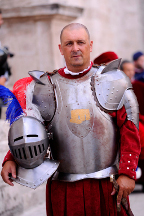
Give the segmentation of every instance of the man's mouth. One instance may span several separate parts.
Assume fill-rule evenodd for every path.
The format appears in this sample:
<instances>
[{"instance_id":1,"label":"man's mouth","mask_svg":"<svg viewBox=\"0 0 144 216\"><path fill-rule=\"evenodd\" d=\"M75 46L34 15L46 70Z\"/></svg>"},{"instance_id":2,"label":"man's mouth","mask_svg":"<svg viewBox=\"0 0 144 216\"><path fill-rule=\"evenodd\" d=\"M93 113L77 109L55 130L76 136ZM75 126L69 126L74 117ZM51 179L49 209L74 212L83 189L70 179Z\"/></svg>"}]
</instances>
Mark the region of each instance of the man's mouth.
<instances>
[{"instance_id":1,"label":"man's mouth","mask_svg":"<svg viewBox=\"0 0 144 216\"><path fill-rule=\"evenodd\" d=\"M72 58L76 58L81 57L81 55L73 55Z\"/></svg>"}]
</instances>

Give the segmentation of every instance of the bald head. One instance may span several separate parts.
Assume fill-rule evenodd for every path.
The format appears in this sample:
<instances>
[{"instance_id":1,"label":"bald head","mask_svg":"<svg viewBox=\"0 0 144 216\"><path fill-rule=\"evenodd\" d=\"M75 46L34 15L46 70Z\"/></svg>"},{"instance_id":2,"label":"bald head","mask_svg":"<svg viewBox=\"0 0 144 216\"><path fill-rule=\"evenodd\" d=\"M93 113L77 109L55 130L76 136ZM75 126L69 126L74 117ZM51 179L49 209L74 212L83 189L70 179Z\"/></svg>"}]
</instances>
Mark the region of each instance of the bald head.
<instances>
[{"instance_id":1,"label":"bald head","mask_svg":"<svg viewBox=\"0 0 144 216\"><path fill-rule=\"evenodd\" d=\"M81 29L81 28L85 30L88 36L88 37L90 41L90 35L88 30L87 27L82 24L78 23L73 23L66 25L62 30L60 35L60 39L61 43L62 41L63 32L66 30L71 30L69 31L73 30L77 30Z\"/></svg>"}]
</instances>

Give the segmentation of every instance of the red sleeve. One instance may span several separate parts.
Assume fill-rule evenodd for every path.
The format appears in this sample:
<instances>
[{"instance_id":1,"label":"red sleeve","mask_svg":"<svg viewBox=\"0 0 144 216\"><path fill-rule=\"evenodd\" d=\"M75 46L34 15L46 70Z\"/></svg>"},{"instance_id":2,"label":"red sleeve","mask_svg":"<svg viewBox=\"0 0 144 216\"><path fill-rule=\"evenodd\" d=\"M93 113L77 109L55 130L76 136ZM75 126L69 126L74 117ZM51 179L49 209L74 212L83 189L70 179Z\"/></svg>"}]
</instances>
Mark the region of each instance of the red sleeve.
<instances>
[{"instance_id":1,"label":"red sleeve","mask_svg":"<svg viewBox=\"0 0 144 216\"><path fill-rule=\"evenodd\" d=\"M138 159L140 154L141 148L139 134L138 130L134 124L134 123L128 120L127 121L127 116L126 111L124 107L121 108L121 109L117 111L117 124L120 130L120 138L121 136L120 145L120 154L119 171L119 175L122 174L124 174L128 176L133 179L136 179L136 173L135 171L137 167L138 163Z\"/></svg>"},{"instance_id":2,"label":"red sleeve","mask_svg":"<svg viewBox=\"0 0 144 216\"><path fill-rule=\"evenodd\" d=\"M3 164L7 161L15 161L13 156L10 151L11 150L9 150L4 158L2 165L3 166L5 165Z\"/></svg>"}]
</instances>

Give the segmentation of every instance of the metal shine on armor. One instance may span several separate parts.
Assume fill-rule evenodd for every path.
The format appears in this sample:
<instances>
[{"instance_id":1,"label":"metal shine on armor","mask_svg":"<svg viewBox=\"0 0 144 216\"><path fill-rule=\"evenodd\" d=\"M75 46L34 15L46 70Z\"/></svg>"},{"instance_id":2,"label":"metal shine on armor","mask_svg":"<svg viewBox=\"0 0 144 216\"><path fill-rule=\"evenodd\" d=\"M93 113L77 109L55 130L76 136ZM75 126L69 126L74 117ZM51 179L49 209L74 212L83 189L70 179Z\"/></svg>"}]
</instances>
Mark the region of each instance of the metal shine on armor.
<instances>
[{"instance_id":1,"label":"metal shine on armor","mask_svg":"<svg viewBox=\"0 0 144 216\"><path fill-rule=\"evenodd\" d=\"M57 179L65 181L75 181L86 178L98 178L101 174L101 178L108 177L111 173L116 174L117 170L114 165L118 163L118 142L116 142L117 130L113 121L113 119L108 113L119 109L124 105L128 114L128 119L134 122L138 126L138 107L136 99L133 94L129 80L125 79L123 72L117 69L120 63L120 60L115 60L106 67L102 66L98 69L93 67L86 75L78 79L68 79L61 77L58 73L49 77L51 81L47 83L51 89L55 85L53 99L54 101L56 99L55 109L52 111L55 113L52 119L49 123L49 132L53 134L53 139L50 139L50 145L53 159L60 161L60 165L54 179ZM34 95L37 95L38 104L42 104L41 96L34 91ZM119 87L118 92L116 89L117 99L114 92L110 91L114 88ZM43 86L36 82L35 90L39 84L39 88L43 88ZM108 87L104 82L108 82ZM134 107L130 106L135 103ZM131 94L133 98L129 98ZM45 91L45 96L48 94ZM45 105L47 107L46 102Z\"/></svg>"}]
</instances>

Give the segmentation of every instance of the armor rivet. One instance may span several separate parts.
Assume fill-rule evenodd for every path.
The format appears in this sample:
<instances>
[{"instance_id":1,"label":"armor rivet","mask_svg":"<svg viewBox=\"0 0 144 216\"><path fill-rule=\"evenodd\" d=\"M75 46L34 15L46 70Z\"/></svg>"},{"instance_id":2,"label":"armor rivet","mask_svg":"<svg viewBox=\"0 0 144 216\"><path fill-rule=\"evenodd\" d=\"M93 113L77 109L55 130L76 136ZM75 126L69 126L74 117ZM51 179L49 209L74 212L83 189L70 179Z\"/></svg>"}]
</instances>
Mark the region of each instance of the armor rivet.
<instances>
[{"instance_id":1,"label":"armor rivet","mask_svg":"<svg viewBox=\"0 0 144 216\"><path fill-rule=\"evenodd\" d=\"M42 102L43 104L43 101Z\"/></svg>"},{"instance_id":2,"label":"armor rivet","mask_svg":"<svg viewBox=\"0 0 144 216\"><path fill-rule=\"evenodd\" d=\"M133 171L135 171L134 168Z\"/></svg>"},{"instance_id":3,"label":"armor rivet","mask_svg":"<svg viewBox=\"0 0 144 216\"><path fill-rule=\"evenodd\" d=\"M49 175L48 172L47 175Z\"/></svg>"},{"instance_id":4,"label":"armor rivet","mask_svg":"<svg viewBox=\"0 0 144 216\"><path fill-rule=\"evenodd\" d=\"M110 93L113 94L113 92Z\"/></svg>"},{"instance_id":5,"label":"armor rivet","mask_svg":"<svg viewBox=\"0 0 144 216\"><path fill-rule=\"evenodd\" d=\"M46 109L46 106L45 107Z\"/></svg>"},{"instance_id":6,"label":"armor rivet","mask_svg":"<svg viewBox=\"0 0 144 216\"><path fill-rule=\"evenodd\" d=\"M112 98L109 99L112 100Z\"/></svg>"},{"instance_id":7,"label":"armor rivet","mask_svg":"<svg viewBox=\"0 0 144 216\"><path fill-rule=\"evenodd\" d=\"M109 88L108 89L109 91Z\"/></svg>"},{"instance_id":8,"label":"armor rivet","mask_svg":"<svg viewBox=\"0 0 144 216\"><path fill-rule=\"evenodd\" d=\"M117 91L118 93L118 90Z\"/></svg>"},{"instance_id":9,"label":"armor rivet","mask_svg":"<svg viewBox=\"0 0 144 216\"><path fill-rule=\"evenodd\" d=\"M114 97L117 98L117 96Z\"/></svg>"},{"instance_id":10,"label":"armor rivet","mask_svg":"<svg viewBox=\"0 0 144 216\"><path fill-rule=\"evenodd\" d=\"M99 95L100 95L100 94L99 93Z\"/></svg>"},{"instance_id":11,"label":"armor rivet","mask_svg":"<svg viewBox=\"0 0 144 216\"><path fill-rule=\"evenodd\" d=\"M114 90L114 87L113 88Z\"/></svg>"},{"instance_id":12,"label":"armor rivet","mask_svg":"<svg viewBox=\"0 0 144 216\"><path fill-rule=\"evenodd\" d=\"M107 94L106 96L108 96Z\"/></svg>"},{"instance_id":13,"label":"armor rivet","mask_svg":"<svg viewBox=\"0 0 144 216\"><path fill-rule=\"evenodd\" d=\"M122 161L121 162L122 164Z\"/></svg>"},{"instance_id":14,"label":"armor rivet","mask_svg":"<svg viewBox=\"0 0 144 216\"><path fill-rule=\"evenodd\" d=\"M44 113L44 110L43 111Z\"/></svg>"},{"instance_id":15,"label":"armor rivet","mask_svg":"<svg viewBox=\"0 0 144 216\"><path fill-rule=\"evenodd\" d=\"M41 182L43 179L40 179Z\"/></svg>"},{"instance_id":16,"label":"armor rivet","mask_svg":"<svg viewBox=\"0 0 144 216\"><path fill-rule=\"evenodd\" d=\"M126 168L129 169L129 167Z\"/></svg>"},{"instance_id":17,"label":"armor rivet","mask_svg":"<svg viewBox=\"0 0 144 216\"><path fill-rule=\"evenodd\" d=\"M138 158L138 156L135 157Z\"/></svg>"},{"instance_id":18,"label":"armor rivet","mask_svg":"<svg viewBox=\"0 0 144 216\"><path fill-rule=\"evenodd\" d=\"M128 155L131 156L131 154Z\"/></svg>"},{"instance_id":19,"label":"armor rivet","mask_svg":"<svg viewBox=\"0 0 144 216\"><path fill-rule=\"evenodd\" d=\"M123 156L123 155L122 154L122 156Z\"/></svg>"},{"instance_id":20,"label":"armor rivet","mask_svg":"<svg viewBox=\"0 0 144 216\"><path fill-rule=\"evenodd\" d=\"M130 161L127 162L130 163Z\"/></svg>"},{"instance_id":21,"label":"armor rivet","mask_svg":"<svg viewBox=\"0 0 144 216\"><path fill-rule=\"evenodd\" d=\"M133 177L134 179L134 176Z\"/></svg>"}]
</instances>

